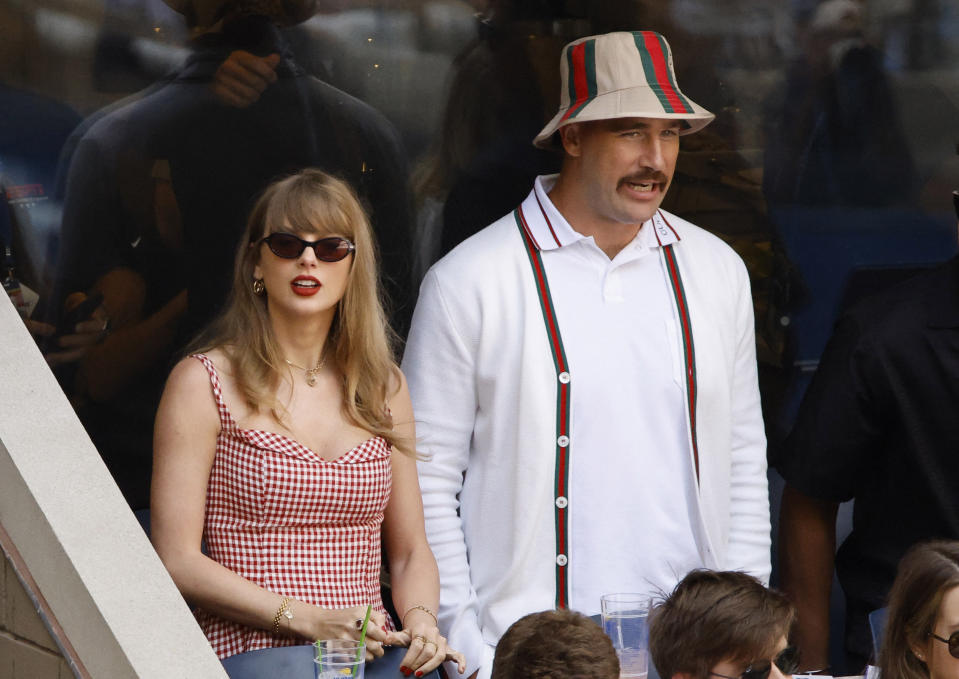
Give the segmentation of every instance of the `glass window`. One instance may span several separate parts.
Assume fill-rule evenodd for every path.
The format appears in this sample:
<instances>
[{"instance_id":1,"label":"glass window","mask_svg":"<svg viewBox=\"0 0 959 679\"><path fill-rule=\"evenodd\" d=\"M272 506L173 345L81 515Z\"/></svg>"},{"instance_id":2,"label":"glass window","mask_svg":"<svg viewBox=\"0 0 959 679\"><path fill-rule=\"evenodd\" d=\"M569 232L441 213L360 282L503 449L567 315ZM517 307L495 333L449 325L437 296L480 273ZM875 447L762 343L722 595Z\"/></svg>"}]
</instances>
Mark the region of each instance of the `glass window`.
<instances>
[{"instance_id":1,"label":"glass window","mask_svg":"<svg viewBox=\"0 0 959 679\"><path fill-rule=\"evenodd\" d=\"M615 30L654 29L669 38L682 90L718 116L703 132L684 137L677 171L664 208L721 236L743 257L751 274L766 418L773 445L787 429L838 313L853 301L950 256L956 251L956 220L949 195L959 184L959 5L953 0L608 0L440 0L256 2L218 0L1 0L0 175L5 202L0 231L8 255L5 286L19 289L26 319L132 507L146 506L153 418L166 373L186 343L221 307L230 287L233 254L253 199L269 180L303 166L317 165L353 182L373 217L394 324L402 336L408 325L419 281L432 261L521 202L536 175L558 171L561 155L535 149L530 141L559 106L559 50L576 37Z\"/></svg>"}]
</instances>

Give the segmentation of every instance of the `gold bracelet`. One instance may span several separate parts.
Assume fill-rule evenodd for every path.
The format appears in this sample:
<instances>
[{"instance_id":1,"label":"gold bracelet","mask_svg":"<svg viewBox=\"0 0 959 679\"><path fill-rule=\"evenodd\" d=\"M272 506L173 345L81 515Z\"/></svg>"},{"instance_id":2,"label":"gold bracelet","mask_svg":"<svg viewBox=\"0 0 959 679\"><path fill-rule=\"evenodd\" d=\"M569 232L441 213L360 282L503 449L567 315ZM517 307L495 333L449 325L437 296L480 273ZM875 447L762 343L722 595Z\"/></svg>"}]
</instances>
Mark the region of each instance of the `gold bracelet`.
<instances>
[{"instance_id":1,"label":"gold bracelet","mask_svg":"<svg viewBox=\"0 0 959 679\"><path fill-rule=\"evenodd\" d=\"M292 599L289 597L284 597L273 619L273 631L275 635L279 635L280 631L280 620L284 617L291 621L294 617L289 605Z\"/></svg>"},{"instance_id":2,"label":"gold bracelet","mask_svg":"<svg viewBox=\"0 0 959 679\"><path fill-rule=\"evenodd\" d=\"M405 612L401 621L405 629L406 626L405 623L405 619L411 611L416 610L421 610L425 612L432 617L434 621L434 625L438 625L437 616L430 609L422 605L416 605L411 607Z\"/></svg>"}]
</instances>

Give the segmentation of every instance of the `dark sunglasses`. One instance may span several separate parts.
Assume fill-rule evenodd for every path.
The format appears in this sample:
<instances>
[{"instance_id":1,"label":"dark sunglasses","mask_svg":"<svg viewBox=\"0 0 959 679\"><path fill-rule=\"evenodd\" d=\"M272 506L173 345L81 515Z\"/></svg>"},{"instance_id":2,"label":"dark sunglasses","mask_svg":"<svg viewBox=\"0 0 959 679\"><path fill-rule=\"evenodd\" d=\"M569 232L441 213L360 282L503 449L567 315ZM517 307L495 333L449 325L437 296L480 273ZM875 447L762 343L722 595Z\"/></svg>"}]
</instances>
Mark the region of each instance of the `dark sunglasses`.
<instances>
[{"instance_id":1,"label":"dark sunglasses","mask_svg":"<svg viewBox=\"0 0 959 679\"><path fill-rule=\"evenodd\" d=\"M259 242L265 242L273 254L283 259L295 259L301 256L307 246L313 248L317 259L326 262L336 262L343 259L355 251L355 245L347 239L340 237L328 237L313 241L307 241L288 233L276 232L262 238Z\"/></svg>"},{"instance_id":2,"label":"dark sunglasses","mask_svg":"<svg viewBox=\"0 0 959 679\"><path fill-rule=\"evenodd\" d=\"M959 659L959 631L955 631L947 638L943 638L932 632L928 633L929 636L948 645L948 650L951 656ZM959 208L959 199L957 199L957 208Z\"/></svg>"},{"instance_id":3,"label":"dark sunglasses","mask_svg":"<svg viewBox=\"0 0 959 679\"><path fill-rule=\"evenodd\" d=\"M737 676L731 676L710 672L710 676L722 677L722 679L768 679L772 668L773 662L781 672L786 675L791 675L796 673L798 669L798 664L799 656L797 647L790 646L782 650L775 658L771 664L769 661L762 661L754 665L750 665L743 673Z\"/></svg>"}]
</instances>

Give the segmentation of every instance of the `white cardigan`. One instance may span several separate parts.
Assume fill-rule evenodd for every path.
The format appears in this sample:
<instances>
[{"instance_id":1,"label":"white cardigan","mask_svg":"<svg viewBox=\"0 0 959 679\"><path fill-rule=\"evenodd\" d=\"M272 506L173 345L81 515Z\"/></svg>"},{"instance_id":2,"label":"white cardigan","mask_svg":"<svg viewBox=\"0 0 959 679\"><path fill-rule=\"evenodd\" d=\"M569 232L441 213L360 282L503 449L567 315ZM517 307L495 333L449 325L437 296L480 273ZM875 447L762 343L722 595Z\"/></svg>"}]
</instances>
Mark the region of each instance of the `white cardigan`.
<instances>
[{"instance_id":1,"label":"white cardigan","mask_svg":"<svg viewBox=\"0 0 959 679\"><path fill-rule=\"evenodd\" d=\"M556 572L555 494L557 379L532 270L515 217L511 213L466 241L437 263L424 278L403 362L413 400L420 451L429 458L418 465L428 537L439 567L441 587L440 626L453 647L467 655L468 675L480 666L480 678L489 676L495 644L510 624L523 615L555 606ZM677 217L664 215L681 240L673 246L691 318L698 392L696 408L700 479L698 514L706 544L699 546L705 567L748 571L766 582L770 573L770 533L764 432L758 390L752 305L747 270L738 256L720 239ZM532 192L522 206L532 234L547 232Z\"/></svg>"}]
</instances>

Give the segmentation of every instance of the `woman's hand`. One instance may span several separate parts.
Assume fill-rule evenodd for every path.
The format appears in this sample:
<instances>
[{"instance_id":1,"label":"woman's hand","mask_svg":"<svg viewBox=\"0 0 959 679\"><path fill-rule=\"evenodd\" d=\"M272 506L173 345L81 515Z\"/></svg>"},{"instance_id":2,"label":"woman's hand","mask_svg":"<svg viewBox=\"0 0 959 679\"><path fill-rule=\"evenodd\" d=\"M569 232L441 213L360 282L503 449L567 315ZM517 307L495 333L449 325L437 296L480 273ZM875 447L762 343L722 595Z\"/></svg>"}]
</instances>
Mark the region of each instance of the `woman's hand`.
<instances>
[{"instance_id":1,"label":"woman's hand","mask_svg":"<svg viewBox=\"0 0 959 679\"><path fill-rule=\"evenodd\" d=\"M333 639L360 640L362 623L366 614L366 605L344 609L325 609L294 600L290 606L294 616L290 624L293 633L312 641ZM386 620L384 614L373 610L366 628L366 660L370 661L383 656L388 634L385 626Z\"/></svg>"},{"instance_id":2,"label":"woman's hand","mask_svg":"<svg viewBox=\"0 0 959 679\"><path fill-rule=\"evenodd\" d=\"M400 669L405 676L414 675L420 677L437 667L445 661L457 662L458 670L461 674L465 671L465 659L462 654L448 647L445 637L440 634L431 617L412 610L407 616L408 627L399 632L390 634L387 641L394 645L405 646L409 649L402 661Z\"/></svg>"}]
</instances>

